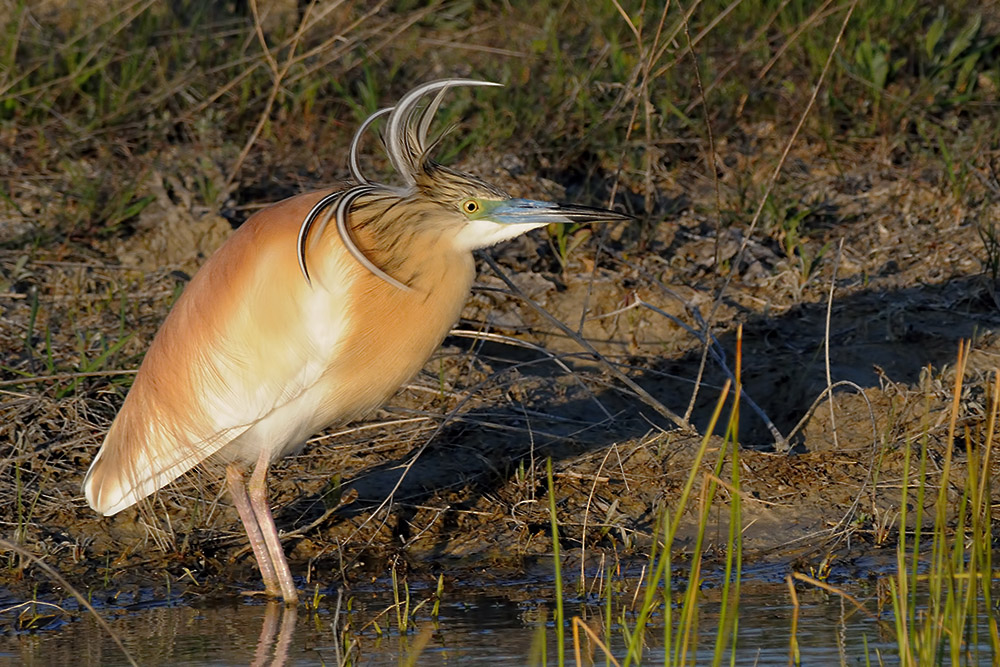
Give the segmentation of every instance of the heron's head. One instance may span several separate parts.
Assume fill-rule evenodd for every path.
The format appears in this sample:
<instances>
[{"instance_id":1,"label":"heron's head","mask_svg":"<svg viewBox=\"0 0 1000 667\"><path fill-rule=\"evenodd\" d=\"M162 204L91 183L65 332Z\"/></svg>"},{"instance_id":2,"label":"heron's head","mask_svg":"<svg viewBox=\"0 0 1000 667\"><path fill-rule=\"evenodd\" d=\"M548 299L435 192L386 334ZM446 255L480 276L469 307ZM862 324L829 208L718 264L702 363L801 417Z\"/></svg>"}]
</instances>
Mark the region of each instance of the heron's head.
<instances>
[{"instance_id":1,"label":"heron's head","mask_svg":"<svg viewBox=\"0 0 1000 667\"><path fill-rule=\"evenodd\" d=\"M416 181L416 198L435 203L438 214L434 219L437 224L454 231L456 245L467 250L484 248L552 223L569 223L602 222L628 219L628 216L602 209L513 197L501 189L474 176L449 169L428 160L422 167Z\"/></svg>"},{"instance_id":2,"label":"heron's head","mask_svg":"<svg viewBox=\"0 0 1000 667\"><path fill-rule=\"evenodd\" d=\"M434 223L453 229L459 246L470 250L489 246L551 223L574 223L621 220L630 217L606 210L512 197L501 189L474 176L456 171L435 163L430 155L445 133L428 141L429 127L446 91L453 86L496 86L500 84L468 79L447 79L424 84L405 95L395 107L379 111L368 119L359 129L352 146L350 163L354 177L361 184L367 183L357 166L356 151L361 134L379 116L388 114L384 138L387 154L395 169L406 183L410 201L432 203L435 207ZM421 102L433 93L434 97L421 108Z\"/></svg>"},{"instance_id":3,"label":"heron's head","mask_svg":"<svg viewBox=\"0 0 1000 667\"><path fill-rule=\"evenodd\" d=\"M484 248L552 223L576 223L624 220L631 217L602 209L512 197L501 189L474 176L456 171L435 163L430 155L447 131L428 141L428 130L445 93L454 86L496 86L500 84L468 79L446 79L425 84L406 94L396 106L379 110L364 121L355 134L349 153L349 166L356 185L342 193L325 198L309 213L300 230L298 255L303 274L309 280L305 259L306 242L310 228L323 206L338 198L337 213L338 230L346 247L358 261L376 275L401 288L406 287L386 274L367 258L350 237L347 221L354 203L376 199L382 201L386 211L393 209L392 215L382 219L396 224L430 226L452 236L457 247L466 250ZM358 147L365 132L376 119L386 116L383 138L388 159L403 182L402 187L371 182L362 174L358 162Z\"/></svg>"}]
</instances>

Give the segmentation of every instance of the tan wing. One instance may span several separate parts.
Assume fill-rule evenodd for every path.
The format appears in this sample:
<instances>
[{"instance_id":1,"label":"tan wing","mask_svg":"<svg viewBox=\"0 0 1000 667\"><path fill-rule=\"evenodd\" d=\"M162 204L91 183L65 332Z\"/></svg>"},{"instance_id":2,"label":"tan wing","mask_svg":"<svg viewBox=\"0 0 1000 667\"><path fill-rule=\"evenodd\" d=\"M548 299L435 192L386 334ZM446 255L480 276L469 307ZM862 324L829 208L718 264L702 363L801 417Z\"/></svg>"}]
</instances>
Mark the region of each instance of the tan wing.
<instances>
[{"instance_id":1,"label":"tan wing","mask_svg":"<svg viewBox=\"0 0 1000 667\"><path fill-rule=\"evenodd\" d=\"M318 398L305 391L323 376L347 325L343 303L351 281L350 258L345 258L343 275L337 280L337 262L324 257L327 289L310 289L300 275L295 253L298 225L324 191L287 199L253 216L209 259L186 288L154 339L123 405L85 479L84 492L92 508L106 515L115 514L142 499L241 437L246 440L237 455L253 460L263 447L277 450L307 439L314 427Z\"/></svg>"},{"instance_id":2,"label":"tan wing","mask_svg":"<svg viewBox=\"0 0 1000 667\"><path fill-rule=\"evenodd\" d=\"M405 220L394 230L382 230L384 245L397 254L379 253L375 258L410 281L411 290L401 290L371 274L349 255L336 233L323 233L312 248L313 289L300 274L295 251L298 226L314 203L327 193L318 192L284 201L249 219L196 275L158 332L124 404L86 478L83 489L93 509L108 515L126 508L226 447L225 455L255 462L263 451L273 459L283 455L332 422L354 419L378 406L423 366L459 315L473 278L474 266L470 252L437 233L420 234ZM393 202L387 199L382 209L369 205L354 224L359 243L370 253L379 239L364 217L379 218Z\"/></svg>"}]
</instances>

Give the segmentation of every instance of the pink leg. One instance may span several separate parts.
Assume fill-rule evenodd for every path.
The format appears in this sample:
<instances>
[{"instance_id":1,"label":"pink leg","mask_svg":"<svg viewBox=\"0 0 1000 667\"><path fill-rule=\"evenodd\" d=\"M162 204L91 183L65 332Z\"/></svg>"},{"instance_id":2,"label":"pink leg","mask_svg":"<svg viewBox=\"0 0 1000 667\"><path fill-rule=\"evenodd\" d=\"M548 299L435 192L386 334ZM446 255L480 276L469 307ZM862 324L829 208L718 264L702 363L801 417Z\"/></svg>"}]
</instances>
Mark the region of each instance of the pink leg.
<instances>
[{"instance_id":1,"label":"pink leg","mask_svg":"<svg viewBox=\"0 0 1000 667\"><path fill-rule=\"evenodd\" d=\"M248 488L251 506L255 515L280 586L282 595L286 605L296 605L298 600L298 593L291 575L271 512L268 500L267 475L269 464L269 452L263 451L249 481Z\"/></svg>"},{"instance_id":2,"label":"pink leg","mask_svg":"<svg viewBox=\"0 0 1000 667\"><path fill-rule=\"evenodd\" d=\"M243 523L260 570L265 588L265 593L270 597L280 597L280 587L278 578L257 519L252 508L243 474L235 464L231 464L226 467L228 489Z\"/></svg>"}]
</instances>

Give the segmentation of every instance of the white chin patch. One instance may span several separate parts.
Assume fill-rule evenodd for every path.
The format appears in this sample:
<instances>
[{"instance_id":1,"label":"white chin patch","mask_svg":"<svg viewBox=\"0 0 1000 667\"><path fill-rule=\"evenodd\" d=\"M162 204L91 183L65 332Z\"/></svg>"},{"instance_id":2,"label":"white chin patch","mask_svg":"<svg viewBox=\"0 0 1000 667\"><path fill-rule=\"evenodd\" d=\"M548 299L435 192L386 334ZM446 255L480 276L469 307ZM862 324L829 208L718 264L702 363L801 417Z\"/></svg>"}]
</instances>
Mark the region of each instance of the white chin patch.
<instances>
[{"instance_id":1,"label":"white chin patch","mask_svg":"<svg viewBox=\"0 0 1000 667\"><path fill-rule=\"evenodd\" d=\"M469 251L488 247L503 241L517 237L529 231L546 225L546 222L538 222L507 224L502 224L482 219L470 221L462 227L456 236L456 246Z\"/></svg>"}]
</instances>

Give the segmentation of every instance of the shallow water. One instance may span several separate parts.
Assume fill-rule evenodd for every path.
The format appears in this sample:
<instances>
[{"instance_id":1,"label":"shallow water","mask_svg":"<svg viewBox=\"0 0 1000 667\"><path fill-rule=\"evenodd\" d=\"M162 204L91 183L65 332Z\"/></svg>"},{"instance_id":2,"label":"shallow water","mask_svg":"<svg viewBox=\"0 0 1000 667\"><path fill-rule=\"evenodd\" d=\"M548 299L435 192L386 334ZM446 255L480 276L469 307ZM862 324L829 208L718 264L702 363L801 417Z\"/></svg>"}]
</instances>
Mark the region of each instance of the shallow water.
<instances>
[{"instance_id":1,"label":"shallow water","mask_svg":"<svg viewBox=\"0 0 1000 667\"><path fill-rule=\"evenodd\" d=\"M263 664L336 665L346 642L356 641L353 665L405 664L416 655L415 665L485 664L496 665L540 664L540 651L545 653L548 664L556 664L556 642L549 603L553 591L541 583L524 581L482 589L446 590L437 620L431 619L429 602L416 613L417 628L400 637L388 585L351 593L336 616L336 593L324 597L315 611L285 609L280 605L236 598L222 603L185 603L146 602L100 611L138 664ZM815 591L800 592L798 634L802 664L897 664L889 610L884 608L879 619L877 586L848 590L864 602L869 616L840 598ZM129 664L120 649L90 614L56 616L45 630L0 635L0 662L31 665L106 665ZM736 665L788 665L793 609L785 584L749 582L741 597ZM713 591L707 590L699 613L700 648L697 664L709 662L719 610ZM600 637L604 637L601 604L568 600L565 617L584 616ZM643 664L663 664L662 618L655 617L648 632ZM621 634L616 625L611 632L616 655L623 654ZM571 631L566 629L567 664L573 664ZM431 595L432 591L413 590L412 606ZM602 653L594 653L596 664L605 664ZM544 642L539 627L546 622ZM343 631L335 632L335 618Z\"/></svg>"}]
</instances>

